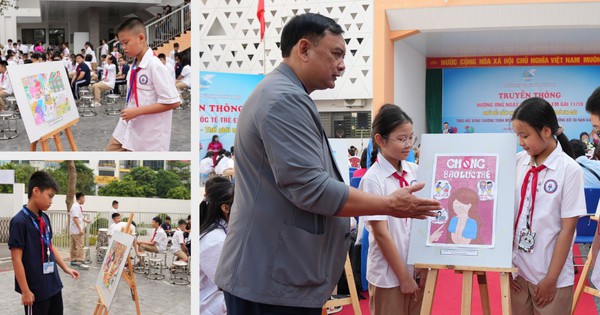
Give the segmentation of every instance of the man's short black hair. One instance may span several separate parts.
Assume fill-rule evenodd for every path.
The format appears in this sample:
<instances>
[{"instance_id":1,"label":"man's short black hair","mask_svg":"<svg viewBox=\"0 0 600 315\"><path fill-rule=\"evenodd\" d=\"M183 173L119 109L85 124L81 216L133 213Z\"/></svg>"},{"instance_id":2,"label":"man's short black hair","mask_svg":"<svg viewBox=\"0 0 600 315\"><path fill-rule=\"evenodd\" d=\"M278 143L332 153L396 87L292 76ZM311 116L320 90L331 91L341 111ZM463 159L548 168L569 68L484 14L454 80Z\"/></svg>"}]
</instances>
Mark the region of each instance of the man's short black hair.
<instances>
[{"instance_id":1,"label":"man's short black hair","mask_svg":"<svg viewBox=\"0 0 600 315\"><path fill-rule=\"evenodd\" d=\"M44 171L35 171L31 176L29 180L28 187L28 199L31 198L33 190L36 186L42 192L48 189L54 189L55 192L59 192L58 185L50 174Z\"/></svg>"},{"instance_id":2,"label":"man's short black hair","mask_svg":"<svg viewBox=\"0 0 600 315\"><path fill-rule=\"evenodd\" d=\"M171 217L170 216L166 216L165 219L166 220L171 220Z\"/></svg>"},{"instance_id":3,"label":"man's short black hair","mask_svg":"<svg viewBox=\"0 0 600 315\"><path fill-rule=\"evenodd\" d=\"M159 53L157 57L160 59L166 59L166 55L163 53Z\"/></svg>"},{"instance_id":4,"label":"man's short black hair","mask_svg":"<svg viewBox=\"0 0 600 315\"><path fill-rule=\"evenodd\" d=\"M136 29L145 33L145 28L144 24L142 20L136 17L132 17L125 20L118 25L115 30L115 33L119 33L126 30L131 31Z\"/></svg>"},{"instance_id":5,"label":"man's short black hair","mask_svg":"<svg viewBox=\"0 0 600 315\"><path fill-rule=\"evenodd\" d=\"M85 196L86 195L82 192L78 192L77 194L76 192L76 200L79 200L80 198Z\"/></svg>"},{"instance_id":6,"label":"man's short black hair","mask_svg":"<svg viewBox=\"0 0 600 315\"><path fill-rule=\"evenodd\" d=\"M185 225L187 225L187 222L185 220L181 219L179 220L178 221L178 226Z\"/></svg>"},{"instance_id":7,"label":"man's short black hair","mask_svg":"<svg viewBox=\"0 0 600 315\"><path fill-rule=\"evenodd\" d=\"M294 16L284 27L281 36L281 49L283 58L289 57L291 53L291 49L303 38L310 40L312 42L316 42L325 36L326 30L333 34L340 35L344 33L343 29L332 19L319 14L309 13Z\"/></svg>"},{"instance_id":8,"label":"man's short black hair","mask_svg":"<svg viewBox=\"0 0 600 315\"><path fill-rule=\"evenodd\" d=\"M75 58L76 56L76 58L79 57L84 58L83 54L76 54Z\"/></svg>"},{"instance_id":9,"label":"man's short black hair","mask_svg":"<svg viewBox=\"0 0 600 315\"><path fill-rule=\"evenodd\" d=\"M158 216L157 216L152 219L152 220L158 223L159 226L162 225L162 219Z\"/></svg>"},{"instance_id":10,"label":"man's short black hair","mask_svg":"<svg viewBox=\"0 0 600 315\"><path fill-rule=\"evenodd\" d=\"M589 113L595 115L600 116L600 87L597 87L589 97L587 100L585 110Z\"/></svg>"},{"instance_id":11,"label":"man's short black hair","mask_svg":"<svg viewBox=\"0 0 600 315\"><path fill-rule=\"evenodd\" d=\"M8 66L8 62L4 60L1 60L0 63L0 65L6 68Z\"/></svg>"},{"instance_id":12,"label":"man's short black hair","mask_svg":"<svg viewBox=\"0 0 600 315\"><path fill-rule=\"evenodd\" d=\"M174 43L174 47L179 47L179 43L175 42L177 43Z\"/></svg>"},{"instance_id":13,"label":"man's short black hair","mask_svg":"<svg viewBox=\"0 0 600 315\"><path fill-rule=\"evenodd\" d=\"M116 205L120 204L119 203L117 200L113 200L112 203L113 206Z\"/></svg>"},{"instance_id":14,"label":"man's short black hair","mask_svg":"<svg viewBox=\"0 0 600 315\"><path fill-rule=\"evenodd\" d=\"M116 212L112 214L111 217L114 221L115 218L122 216L118 213Z\"/></svg>"},{"instance_id":15,"label":"man's short black hair","mask_svg":"<svg viewBox=\"0 0 600 315\"><path fill-rule=\"evenodd\" d=\"M574 158L577 158L581 156L585 156L586 145L580 140L576 139L572 139L571 141L570 139L570 144L573 150L574 156Z\"/></svg>"}]
</instances>

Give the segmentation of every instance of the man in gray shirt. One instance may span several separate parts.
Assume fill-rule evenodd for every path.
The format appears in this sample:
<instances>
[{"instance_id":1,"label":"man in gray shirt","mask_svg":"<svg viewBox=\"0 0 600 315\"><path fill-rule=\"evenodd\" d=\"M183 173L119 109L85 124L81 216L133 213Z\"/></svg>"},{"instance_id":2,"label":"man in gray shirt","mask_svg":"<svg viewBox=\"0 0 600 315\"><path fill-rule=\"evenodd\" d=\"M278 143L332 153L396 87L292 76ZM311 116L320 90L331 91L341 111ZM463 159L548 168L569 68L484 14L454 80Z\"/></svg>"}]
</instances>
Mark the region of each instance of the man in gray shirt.
<instances>
[{"instance_id":1,"label":"man in gray shirt","mask_svg":"<svg viewBox=\"0 0 600 315\"><path fill-rule=\"evenodd\" d=\"M348 217L379 214L400 217L422 218L433 215L440 205L436 200L416 198L412 193L423 188L423 183L398 190L390 196L376 196L351 188L344 183L335 162L316 107L309 94L316 90L332 88L344 69L345 43L340 26L331 19L321 15L308 13L294 17L283 29L281 43L283 62L261 81L247 100L239 117L235 141L236 153L236 188L228 230L215 279L216 284L223 290L229 314L321 314L321 310L341 275L349 243L350 222Z\"/></svg>"}]
</instances>

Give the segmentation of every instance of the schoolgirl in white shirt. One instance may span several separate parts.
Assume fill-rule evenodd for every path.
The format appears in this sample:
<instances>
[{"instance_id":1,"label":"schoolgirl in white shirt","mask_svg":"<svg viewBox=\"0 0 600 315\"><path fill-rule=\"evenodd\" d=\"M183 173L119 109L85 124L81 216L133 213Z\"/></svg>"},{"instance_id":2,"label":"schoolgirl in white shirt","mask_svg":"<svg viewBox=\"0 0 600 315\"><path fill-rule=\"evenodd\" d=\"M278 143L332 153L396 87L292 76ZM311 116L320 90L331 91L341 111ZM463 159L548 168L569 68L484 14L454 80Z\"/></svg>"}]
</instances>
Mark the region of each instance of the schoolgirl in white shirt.
<instances>
[{"instance_id":1,"label":"schoolgirl in white shirt","mask_svg":"<svg viewBox=\"0 0 600 315\"><path fill-rule=\"evenodd\" d=\"M411 225L413 220L382 215L362 217L369 232L369 247L367 271L367 279L369 283L370 305L371 314L377 315L386 314L419 314L423 295L419 287L424 285L425 273L420 271L416 273L412 265L407 265L407 259ZM379 195L388 195L402 187L408 186L416 181L417 164L405 161L414 143L413 125L411 118L396 105L386 104L380 110L373 122L373 137L374 147L372 161L372 165L362 178L358 189L366 192Z\"/></svg>"},{"instance_id":2,"label":"schoolgirl in white shirt","mask_svg":"<svg viewBox=\"0 0 600 315\"><path fill-rule=\"evenodd\" d=\"M200 263L200 309L209 314L219 315L227 313L223 292L217 286L214 282L215 275L222 249L227 233L227 223L229 218L230 210L234 197L234 185L227 179L223 177L215 177L208 180L205 185L205 198L200 205L200 231L199 254L201 258Z\"/></svg>"},{"instance_id":3,"label":"schoolgirl in white shirt","mask_svg":"<svg viewBox=\"0 0 600 315\"><path fill-rule=\"evenodd\" d=\"M570 314L573 297L574 271L572 253L572 246L578 218L587 213L584 194L584 179L581 167L572 159L573 153L567 138L559 124L553 108L548 102L540 98L531 98L524 101L514 112L512 118L512 126L524 151L517 153L516 213L514 231L513 264L519 271L511 280L511 301L513 314Z\"/></svg>"}]
</instances>

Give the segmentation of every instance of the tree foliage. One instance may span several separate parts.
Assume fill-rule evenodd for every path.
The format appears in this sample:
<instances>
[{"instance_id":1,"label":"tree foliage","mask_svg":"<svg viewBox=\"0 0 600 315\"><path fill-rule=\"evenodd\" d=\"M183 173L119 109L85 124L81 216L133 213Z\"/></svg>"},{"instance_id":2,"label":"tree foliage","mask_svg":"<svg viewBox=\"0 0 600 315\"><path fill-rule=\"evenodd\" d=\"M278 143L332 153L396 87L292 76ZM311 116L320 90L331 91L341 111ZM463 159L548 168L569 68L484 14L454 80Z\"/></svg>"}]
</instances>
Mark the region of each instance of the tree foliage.
<instances>
[{"instance_id":1,"label":"tree foliage","mask_svg":"<svg viewBox=\"0 0 600 315\"><path fill-rule=\"evenodd\" d=\"M183 186L179 186L169 190L166 196L166 198L171 199L176 199L187 200L191 199L191 195L189 190L185 187Z\"/></svg>"}]
</instances>

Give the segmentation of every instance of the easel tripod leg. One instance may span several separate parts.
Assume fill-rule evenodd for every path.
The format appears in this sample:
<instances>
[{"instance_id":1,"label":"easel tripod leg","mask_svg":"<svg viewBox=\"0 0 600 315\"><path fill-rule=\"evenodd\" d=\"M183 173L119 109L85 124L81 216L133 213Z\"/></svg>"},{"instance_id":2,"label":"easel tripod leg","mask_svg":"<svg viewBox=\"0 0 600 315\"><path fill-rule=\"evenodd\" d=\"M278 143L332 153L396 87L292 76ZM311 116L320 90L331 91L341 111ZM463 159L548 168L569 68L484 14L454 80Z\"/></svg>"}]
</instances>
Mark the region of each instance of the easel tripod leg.
<instances>
[{"instance_id":1,"label":"easel tripod leg","mask_svg":"<svg viewBox=\"0 0 600 315\"><path fill-rule=\"evenodd\" d=\"M422 305L421 310L421 315L427 315L431 314L432 307L436 284L439 271L438 269L429 269L427 275L426 284L424 289L424 293Z\"/></svg>"},{"instance_id":2,"label":"easel tripod leg","mask_svg":"<svg viewBox=\"0 0 600 315\"><path fill-rule=\"evenodd\" d=\"M505 272L501 272L500 275L501 296L502 302L502 314L504 315L508 315L512 314L511 304L510 289L510 285L509 278L512 274Z\"/></svg>"},{"instance_id":3,"label":"easel tripod leg","mask_svg":"<svg viewBox=\"0 0 600 315\"><path fill-rule=\"evenodd\" d=\"M463 284L462 291L461 314L463 315L467 315L471 314L471 306L473 286L473 271L463 271Z\"/></svg>"}]
</instances>

